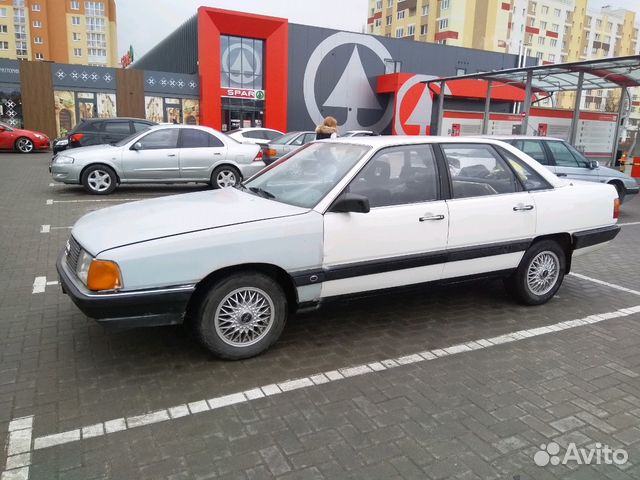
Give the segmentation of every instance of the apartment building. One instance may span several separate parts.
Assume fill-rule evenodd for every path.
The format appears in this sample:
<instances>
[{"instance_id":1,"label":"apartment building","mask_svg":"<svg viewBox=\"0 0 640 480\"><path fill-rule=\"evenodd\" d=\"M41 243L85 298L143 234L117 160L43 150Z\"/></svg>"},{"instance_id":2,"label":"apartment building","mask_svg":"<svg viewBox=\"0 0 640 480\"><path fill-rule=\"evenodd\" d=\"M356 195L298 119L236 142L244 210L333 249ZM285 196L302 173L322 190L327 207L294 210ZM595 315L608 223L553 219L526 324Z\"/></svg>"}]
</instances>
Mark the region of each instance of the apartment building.
<instances>
[{"instance_id":1,"label":"apartment building","mask_svg":"<svg viewBox=\"0 0 640 480\"><path fill-rule=\"evenodd\" d=\"M116 11L115 0L90 1L68 0L0 0L0 58L53 61L60 63L82 64L114 67L118 65L116 27Z\"/></svg>"}]
</instances>

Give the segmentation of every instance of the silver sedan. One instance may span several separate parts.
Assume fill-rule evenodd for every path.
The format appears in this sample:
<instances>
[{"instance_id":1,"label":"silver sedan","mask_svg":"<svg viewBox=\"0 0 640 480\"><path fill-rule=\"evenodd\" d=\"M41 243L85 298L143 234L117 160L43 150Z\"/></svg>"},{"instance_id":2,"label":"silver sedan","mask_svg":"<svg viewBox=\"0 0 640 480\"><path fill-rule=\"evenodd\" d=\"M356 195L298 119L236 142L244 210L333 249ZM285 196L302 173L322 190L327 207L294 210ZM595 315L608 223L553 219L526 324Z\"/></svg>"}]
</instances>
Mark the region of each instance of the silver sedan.
<instances>
[{"instance_id":1,"label":"silver sedan","mask_svg":"<svg viewBox=\"0 0 640 480\"><path fill-rule=\"evenodd\" d=\"M50 171L55 181L68 184L82 184L90 194L110 194L120 184L153 183L208 183L214 188L232 187L261 170L265 166L259 145L243 144L209 127L178 125L159 125L139 133L134 134L115 144L86 147L62 152L54 157L50 165Z\"/></svg>"}]
</instances>

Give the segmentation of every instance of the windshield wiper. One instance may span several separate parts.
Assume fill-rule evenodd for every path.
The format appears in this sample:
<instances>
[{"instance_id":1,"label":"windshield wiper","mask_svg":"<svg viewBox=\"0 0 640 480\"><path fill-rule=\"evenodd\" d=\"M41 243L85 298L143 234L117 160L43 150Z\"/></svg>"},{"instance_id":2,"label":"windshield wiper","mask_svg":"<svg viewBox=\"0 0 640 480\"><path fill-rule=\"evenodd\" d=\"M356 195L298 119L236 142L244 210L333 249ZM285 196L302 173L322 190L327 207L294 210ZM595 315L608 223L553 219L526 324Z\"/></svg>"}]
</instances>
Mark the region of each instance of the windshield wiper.
<instances>
[{"instance_id":1,"label":"windshield wiper","mask_svg":"<svg viewBox=\"0 0 640 480\"><path fill-rule=\"evenodd\" d=\"M265 198L271 199L275 198L275 195L261 188L257 187L249 187L249 190L254 193Z\"/></svg>"}]
</instances>

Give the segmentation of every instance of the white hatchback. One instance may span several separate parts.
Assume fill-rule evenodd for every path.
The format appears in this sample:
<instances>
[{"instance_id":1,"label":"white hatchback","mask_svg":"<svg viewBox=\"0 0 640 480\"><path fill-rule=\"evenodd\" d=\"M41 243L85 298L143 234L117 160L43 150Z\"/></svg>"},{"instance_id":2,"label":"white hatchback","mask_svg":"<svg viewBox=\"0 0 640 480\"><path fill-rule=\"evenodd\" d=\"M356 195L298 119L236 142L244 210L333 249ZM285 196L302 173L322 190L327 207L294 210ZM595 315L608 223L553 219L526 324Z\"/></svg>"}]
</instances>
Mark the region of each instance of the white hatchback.
<instances>
[{"instance_id":1,"label":"white hatchback","mask_svg":"<svg viewBox=\"0 0 640 480\"><path fill-rule=\"evenodd\" d=\"M60 255L57 266L63 288L84 313L106 325L141 326L176 324L190 318L205 346L222 358L235 359L250 357L264 351L278 339L290 313L341 297L416 284L500 275L515 299L530 306L545 303L556 294L575 254L584 253L614 238L620 229L616 226L619 204L614 186L562 180L513 146L491 139L428 137L367 137L314 142L281 159L236 188L164 197L107 208L82 217L73 228L67 247Z\"/></svg>"}]
</instances>

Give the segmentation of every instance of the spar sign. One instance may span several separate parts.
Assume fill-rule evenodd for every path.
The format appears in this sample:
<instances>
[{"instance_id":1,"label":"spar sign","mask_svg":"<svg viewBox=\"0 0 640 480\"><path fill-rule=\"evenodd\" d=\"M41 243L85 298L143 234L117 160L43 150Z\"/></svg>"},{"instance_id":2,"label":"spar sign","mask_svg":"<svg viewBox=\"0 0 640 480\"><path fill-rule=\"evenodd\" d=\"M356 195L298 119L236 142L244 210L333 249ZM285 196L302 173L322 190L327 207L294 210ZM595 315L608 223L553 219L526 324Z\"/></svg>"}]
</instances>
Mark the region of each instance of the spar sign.
<instances>
[{"instance_id":1,"label":"spar sign","mask_svg":"<svg viewBox=\"0 0 640 480\"><path fill-rule=\"evenodd\" d=\"M236 88L221 88L220 93L221 97L240 98L258 100L265 100L265 94L264 90L259 90Z\"/></svg>"}]
</instances>

